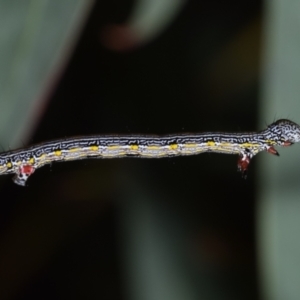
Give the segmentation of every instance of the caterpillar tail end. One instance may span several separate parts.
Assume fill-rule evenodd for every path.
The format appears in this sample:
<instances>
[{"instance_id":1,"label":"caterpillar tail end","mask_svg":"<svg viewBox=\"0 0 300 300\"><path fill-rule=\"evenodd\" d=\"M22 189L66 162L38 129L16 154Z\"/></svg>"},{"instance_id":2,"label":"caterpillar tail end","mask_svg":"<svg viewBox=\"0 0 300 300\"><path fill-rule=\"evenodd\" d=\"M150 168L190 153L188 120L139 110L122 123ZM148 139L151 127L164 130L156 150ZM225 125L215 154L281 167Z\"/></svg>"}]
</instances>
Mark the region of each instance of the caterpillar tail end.
<instances>
[{"instance_id":1,"label":"caterpillar tail end","mask_svg":"<svg viewBox=\"0 0 300 300\"><path fill-rule=\"evenodd\" d=\"M25 186L26 184L26 182L30 175L34 173L35 169L35 168L30 165L23 165L25 166L21 166L12 179L14 183L21 186Z\"/></svg>"}]
</instances>

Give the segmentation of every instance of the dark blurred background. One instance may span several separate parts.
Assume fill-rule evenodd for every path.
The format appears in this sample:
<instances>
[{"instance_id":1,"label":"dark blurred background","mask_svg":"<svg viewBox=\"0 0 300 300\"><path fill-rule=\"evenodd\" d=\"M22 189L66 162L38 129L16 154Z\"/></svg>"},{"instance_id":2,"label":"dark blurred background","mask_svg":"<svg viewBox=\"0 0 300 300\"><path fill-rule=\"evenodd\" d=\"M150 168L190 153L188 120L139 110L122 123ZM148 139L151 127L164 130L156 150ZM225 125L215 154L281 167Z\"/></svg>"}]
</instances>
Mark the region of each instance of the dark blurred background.
<instances>
[{"instance_id":1,"label":"dark blurred background","mask_svg":"<svg viewBox=\"0 0 300 300\"><path fill-rule=\"evenodd\" d=\"M1 177L0 222L0 287L1 299L173 299L260 299L255 232L255 204L256 187L254 183L255 157L251 164L248 179L243 180L237 170L237 157L229 155L203 154L198 156L157 159L133 159L92 160L53 164L36 171L25 188L14 185L9 175ZM96 1L90 10L71 56L52 86L38 116L26 145L77 135L102 134L161 134L210 131L253 131L257 129L262 1L205 1L191 0L181 3L174 1L177 11L153 34L135 32L129 21L139 1Z\"/></svg>"}]
</instances>

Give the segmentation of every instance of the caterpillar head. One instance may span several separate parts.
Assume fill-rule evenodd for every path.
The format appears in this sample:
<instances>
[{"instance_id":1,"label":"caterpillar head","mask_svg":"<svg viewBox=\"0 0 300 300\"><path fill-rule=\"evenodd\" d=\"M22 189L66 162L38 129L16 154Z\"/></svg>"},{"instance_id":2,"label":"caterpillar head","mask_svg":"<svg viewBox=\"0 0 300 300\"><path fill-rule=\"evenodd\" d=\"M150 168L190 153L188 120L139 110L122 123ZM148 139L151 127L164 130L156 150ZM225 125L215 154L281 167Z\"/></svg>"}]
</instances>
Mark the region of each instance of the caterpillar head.
<instances>
[{"instance_id":1,"label":"caterpillar head","mask_svg":"<svg viewBox=\"0 0 300 300\"><path fill-rule=\"evenodd\" d=\"M289 120L285 119L281 119L277 121L268 126L267 132L268 138L269 139L275 141L278 145L283 146L288 146L294 143L299 142L300 142L300 126L297 124Z\"/></svg>"}]
</instances>

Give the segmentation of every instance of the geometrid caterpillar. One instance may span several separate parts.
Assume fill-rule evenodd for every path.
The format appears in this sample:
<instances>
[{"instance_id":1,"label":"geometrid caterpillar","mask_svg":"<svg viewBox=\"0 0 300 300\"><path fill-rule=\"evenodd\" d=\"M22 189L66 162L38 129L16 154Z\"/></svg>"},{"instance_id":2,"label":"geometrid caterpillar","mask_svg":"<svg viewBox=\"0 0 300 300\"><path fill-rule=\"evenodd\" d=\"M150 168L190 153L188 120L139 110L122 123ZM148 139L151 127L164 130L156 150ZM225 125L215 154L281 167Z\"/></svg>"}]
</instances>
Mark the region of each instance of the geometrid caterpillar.
<instances>
[{"instance_id":1,"label":"geometrid caterpillar","mask_svg":"<svg viewBox=\"0 0 300 300\"><path fill-rule=\"evenodd\" d=\"M4 152L0 154L0 174L15 174L13 181L19 185L24 186L28 178L36 169L53 162L75 160L90 158L113 158L130 157L153 158L187 155L194 155L206 152L213 152L239 155L238 164L238 168L245 178L249 163L253 156L262 151L266 151L275 155L279 155L273 146L288 146L300 141L300 126L290 120L282 119L270 124L266 129L259 132L241 133L212 132L192 134L177 134L161 136L144 135L94 136L87 136L55 140L12 151Z\"/></svg>"}]
</instances>

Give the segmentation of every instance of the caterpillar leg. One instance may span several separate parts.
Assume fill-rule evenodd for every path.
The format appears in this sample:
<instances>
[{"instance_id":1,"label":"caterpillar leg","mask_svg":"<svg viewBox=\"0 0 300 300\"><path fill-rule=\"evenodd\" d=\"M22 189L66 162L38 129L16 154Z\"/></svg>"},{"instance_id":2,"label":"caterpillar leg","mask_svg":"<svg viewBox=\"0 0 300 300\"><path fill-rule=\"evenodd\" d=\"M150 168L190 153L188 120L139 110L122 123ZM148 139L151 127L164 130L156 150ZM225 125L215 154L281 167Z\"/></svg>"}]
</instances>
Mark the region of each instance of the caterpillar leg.
<instances>
[{"instance_id":1,"label":"caterpillar leg","mask_svg":"<svg viewBox=\"0 0 300 300\"><path fill-rule=\"evenodd\" d=\"M20 166L18 170L12 180L17 184L21 186L25 186L27 180L30 175L34 173L35 169L33 166L29 165L22 165L24 166Z\"/></svg>"},{"instance_id":2,"label":"caterpillar leg","mask_svg":"<svg viewBox=\"0 0 300 300\"><path fill-rule=\"evenodd\" d=\"M267 148L267 152L274 155L279 156L279 154L277 150L272 146L271 146ZM288 145L284 145L287 146L291 145L291 143Z\"/></svg>"},{"instance_id":3,"label":"caterpillar leg","mask_svg":"<svg viewBox=\"0 0 300 300\"><path fill-rule=\"evenodd\" d=\"M242 178L246 179L247 178L247 174L249 163L250 165L250 160L251 158L247 155L241 155L243 156L239 156L238 161L238 172L239 170L242 174Z\"/></svg>"},{"instance_id":4,"label":"caterpillar leg","mask_svg":"<svg viewBox=\"0 0 300 300\"><path fill-rule=\"evenodd\" d=\"M253 157L246 153L242 154L241 154L238 159L238 172L239 170L242 174L242 177L246 179L247 175L247 173L251 158ZM273 155L279 156L279 154L277 150L272 146L270 146L265 150L269 153ZM285 145L287 146L291 145L289 144L290 145Z\"/></svg>"}]
</instances>

